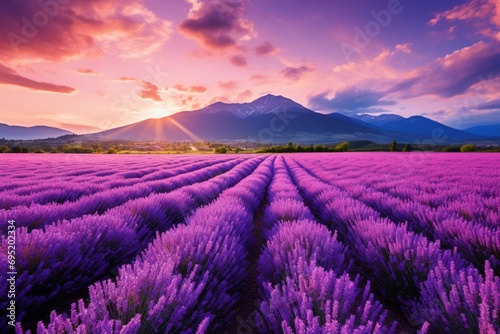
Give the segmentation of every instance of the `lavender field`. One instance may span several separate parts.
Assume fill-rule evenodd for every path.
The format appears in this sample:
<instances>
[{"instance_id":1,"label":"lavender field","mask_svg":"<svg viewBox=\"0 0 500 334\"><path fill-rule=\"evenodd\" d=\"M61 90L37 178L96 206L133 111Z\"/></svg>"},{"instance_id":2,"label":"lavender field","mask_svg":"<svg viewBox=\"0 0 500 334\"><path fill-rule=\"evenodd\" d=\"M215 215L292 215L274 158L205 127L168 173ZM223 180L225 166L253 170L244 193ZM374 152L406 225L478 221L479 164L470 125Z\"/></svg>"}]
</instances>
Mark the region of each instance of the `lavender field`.
<instances>
[{"instance_id":1,"label":"lavender field","mask_svg":"<svg viewBox=\"0 0 500 334\"><path fill-rule=\"evenodd\" d=\"M0 281L1 330L7 333L304 333L500 333L500 156L495 154L351 153L204 156L128 155L4 155L0 161L3 176L0 185L1 273L15 272L15 298L5 298L13 288L7 279ZM8 306L15 301L15 323L9 316Z\"/></svg>"}]
</instances>

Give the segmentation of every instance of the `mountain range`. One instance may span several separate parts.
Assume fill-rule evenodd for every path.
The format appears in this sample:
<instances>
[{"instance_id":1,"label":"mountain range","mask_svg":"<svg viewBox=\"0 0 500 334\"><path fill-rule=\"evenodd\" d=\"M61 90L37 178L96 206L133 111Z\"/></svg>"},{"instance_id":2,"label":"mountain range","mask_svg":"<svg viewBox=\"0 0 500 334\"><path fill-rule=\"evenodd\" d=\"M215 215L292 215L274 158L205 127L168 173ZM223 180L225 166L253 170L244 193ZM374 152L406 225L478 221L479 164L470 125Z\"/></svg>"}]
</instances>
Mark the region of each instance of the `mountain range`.
<instances>
[{"instance_id":1,"label":"mountain range","mask_svg":"<svg viewBox=\"0 0 500 334\"><path fill-rule=\"evenodd\" d=\"M25 127L21 126L13 126L5 124L0 124L0 138L3 138L13 140L32 140L39 139L54 138L66 135L71 135L72 132L54 127L42 126Z\"/></svg>"},{"instance_id":2,"label":"mountain range","mask_svg":"<svg viewBox=\"0 0 500 334\"><path fill-rule=\"evenodd\" d=\"M458 130L422 116L414 116L407 118L398 115L384 114L377 116L364 114L347 116L340 113L322 114L309 109L292 100L282 96L266 95L248 103L229 103L217 102L199 110L185 111L157 119L150 119L124 126L86 135L79 137L114 140L119 139L141 141L183 141L256 142L275 143L292 141L298 143L327 143L356 140L368 140L379 143L387 143L393 140L404 142L432 143L436 144L486 141L490 139L500 140L499 126L481 127L472 128L468 131ZM5 125L0 125L0 137L10 138L9 133L18 136L11 139L26 139L43 138L60 135L70 134L68 131L45 127L23 128L30 133L20 131L6 132ZM38 128L49 129L53 132L43 132Z\"/></svg>"}]
</instances>

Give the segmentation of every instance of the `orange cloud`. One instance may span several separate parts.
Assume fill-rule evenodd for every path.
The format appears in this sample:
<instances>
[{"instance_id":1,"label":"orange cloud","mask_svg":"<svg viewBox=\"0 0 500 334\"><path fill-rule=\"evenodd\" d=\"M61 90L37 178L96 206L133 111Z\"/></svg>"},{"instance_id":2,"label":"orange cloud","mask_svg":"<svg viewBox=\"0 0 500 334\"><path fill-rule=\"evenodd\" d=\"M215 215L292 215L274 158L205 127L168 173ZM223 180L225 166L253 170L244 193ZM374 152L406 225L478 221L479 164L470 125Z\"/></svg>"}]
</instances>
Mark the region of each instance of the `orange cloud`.
<instances>
[{"instance_id":1,"label":"orange cloud","mask_svg":"<svg viewBox=\"0 0 500 334\"><path fill-rule=\"evenodd\" d=\"M136 79L131 77L123 76L118 78L117 78L113 81L122 82L135 82L138 80Z\"/></svg>"},{"instance_id":2,"label":"orange cloud","mask_svg":"<svg viewBox=\"0 0 500 334\"><path fill-rule=\"evenodd\" d=\"M18 86L34 90L68 94L72 93L76 90L71 87L61 85L57 85L49 83L36 81L30 79L19 75L12 69L7 67L0 64L0 84L2 84Z\"/></svg>"},{"instance_id":3,"label":"orange cloud","mask_svg":"<svg viewBox=\"0 0 500 334\"><path fill-rule=\"evenodd\" d=\"M86 75L101 75L101 73L93 70L91 69L86 68L84 69L80 69L76 70L76 73Z\"/></svg>"},{"instance_id":4,"label":"orange cloud","mask_svg":"<svg viewBox=\"0 0 500 334\"><path fill-rule=\"evenodd\" d=\"M163 100L159 94L159 87L147 81L142 81L142 88L140 92L139 91L139 96L143 99L148 99L159 102L159 101L163 101Z\"/></svg>"},{"instance_id":5,"label":"orange cloud","mask_svg":"<svg viewBox=\"0 0 500 334\"><path fill-rule=\"evenodd\" d=\"M183 93L190 93L201 94L206 92L207 90L207 88L203 86L199 85L188 86L179 84L178 84L170 88L178 92Z\"/></svg>"},{"instance_id":6,"label":"orange cloud","mask_svg":"<svg viewBox=\"0 0 500 334\"><path fill-rule=\"evenodd\" d=\"M63 5L55 0L34 1L28 0L0 1L0 31L7 32L0 35L0 59L6 62L15 62L41 59L58 61L65 59L99 55L110 49L118 49L120 55L124 57L138 57L147 55L154 51L168 39L171 32L170 23L155 16L155 14L145 8L142 0L72 0Z\"/></svg>"}]
</instances>

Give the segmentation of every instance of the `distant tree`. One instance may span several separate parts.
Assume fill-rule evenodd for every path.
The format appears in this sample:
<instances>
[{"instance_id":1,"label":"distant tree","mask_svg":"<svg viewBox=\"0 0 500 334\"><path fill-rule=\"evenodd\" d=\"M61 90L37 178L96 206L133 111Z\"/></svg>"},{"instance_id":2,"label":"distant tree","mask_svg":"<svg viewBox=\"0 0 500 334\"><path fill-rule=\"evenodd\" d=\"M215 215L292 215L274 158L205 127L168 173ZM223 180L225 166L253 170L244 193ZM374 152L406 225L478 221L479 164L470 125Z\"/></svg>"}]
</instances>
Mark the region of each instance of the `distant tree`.
<instances>
[{"instance_id":1,"label":"distant tree","mask_svg":"<svg viewBox=\"0 0 500 334\"><path fill-rule=\"evenodd\" d=\"M22 148L21 151L21 153L29 153L29 149L27 148Z\"/></svg>"},{"instance_id":2,"label":"distant tree","mask_svg":"<svg viewBox=\"0 0 500 334\"><path fill-rule=\"evenodd\" d=\"M91 148L86 148L78 146L74 146L72 147L68 147L63 150L64 153L72 153L85 154L89 154L94 153L94 150Z\"/></svg>"},{"instance_id":3,"label":"distant tree","mask_svg":"<svg viewBox=\"0 0 500 334\"><path fill-rule=\"evenodd\" d=\"M298 144L295 146L295 152L304 152L304 147L302 145Z\"/></svg>"},{"instance_id":4,"label":"distant tree","mask_svg":"<svg viewBox=\"0 0 500 334\"><path fill-rule=\"evenodd\" d=\"M9 150L7 146L0 146L0 152L3 153L8 152Z\"/></svg>"},{"instance_id":5,"label":"distant tree","mask_svg":"<svg viewBox=\"0 0 500 334\"><path fill-rule=\"evenodd\" d=\"M344 142L339 144L335 147L335 151L340 152L346 152L348 151L350 146L349 142Z\"/></svg>"},{"instance_id":6,"label":"distant tree","mask_svg":"<svg viewBox=\"0 0 500 334\"><path fill-rule=\"evenodd\" d=\"M411 152L412 150L412 148L410 144L406 144L403 149L403 152Z\"/></svg>"},{"instance_id":7,"label":"distant tree","mask_svg":"<svg viewBox=\"0 0 500 334\"><path fill-rule=\"evenodd\" d=\"M447 146L442 149L443 152L460 152L461 148L458 146Z\"/></svg>"},{"instance_id":8,"label":"distant tree","mask_svg":"<svg viewBox=\"0 0 500 334\"><path fill-rule=\"evenodd\" d=\"M323 152L325 151L325 147L320 145L314 145L314 152Z\"/></svg>"},{"instance_id":9,"label":"distant tree","mask_svg":"<svg viewBox=\"0 0 500 334\"><path fill-rule=\"evenodd\" d=\"M224 147L220 146L222 147L217 147L213 149L213 152L217 154L226 154L228 151L229 150L225 147Z\"/></svg>"},{"instance_id":10,"label":"distant tree","mask_svg":"<svg viewBox=\"0 0 500 334\"><path fill-rule=\"evenodd\" d=\"M476 149L475 145L469 144L465 144L467 145L463 145L460 149L461 152L474 152Z\"/></svg>"},{"instance_id":11,"label":"distant tree","mask_svg":"<svg viewBox=\"0 0 500 334\"><path fill-rule=\"evenodd\" d=\"M394 140L391 145L390 150L392 152L398 151L397 150L397 144L396 140Z\"/></svg>"},{"instance_id":12,"label":"distant tree","mask_svg":"<svg viewBox=\"0 0 500 334\"><path fill-rule=\"evenodd\" d=\"M114 148L109 148L107 153L110 154L116 154L117 152L118 151Z\"/></svg>"},{"instance_id":13,"label":"distant tree","mask_svg":"<svg viewBox=\"0 0 500 334\"><path fill-rule=\"evenodd\" d=\"M14 146L16 147L12 147L11 153L21 153L22 151L21 147Z\"/></svg>"}]
</instances>

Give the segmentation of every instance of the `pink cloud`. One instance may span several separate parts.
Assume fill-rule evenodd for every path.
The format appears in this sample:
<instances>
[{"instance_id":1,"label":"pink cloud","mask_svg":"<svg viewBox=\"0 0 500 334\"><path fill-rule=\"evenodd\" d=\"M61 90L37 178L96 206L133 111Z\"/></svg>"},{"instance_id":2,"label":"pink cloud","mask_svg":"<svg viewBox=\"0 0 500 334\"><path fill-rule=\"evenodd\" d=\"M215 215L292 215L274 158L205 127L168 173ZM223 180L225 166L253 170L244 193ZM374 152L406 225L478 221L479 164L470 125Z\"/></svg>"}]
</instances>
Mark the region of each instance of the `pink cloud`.
<instances>
[{"instance_id":1,"label":"pink cloud","mask_svg":"<svg viewBox=\"0 0 500 334\"><path fill-rule=\"evenodd\" d=\"M458 50L453 53L438 59L413 71L394 85L390 92L399 92L403 98L407 98L425 95L436 95L442 97L451 97L465 93L474 85L484 78L492 76L498 77L498 65L500 62L500 45L495 42L490 43L480 42L471 46Z\"/></svg>"},{"instance_id":2,"label":"pink cloud","mask_svg":"<svg viewBox=\"0 0 500 334\"><path fill-rule=\"evenodd\" d=\"M301 79L308 73L314 71L314 68L308 65L303 65L299 66L291 66L287 67L279 73L282 73L284 77L288 79L293 81L297 81Z\"/></svg>"},{"instance_id":3,"label":"pink cloud","mask_svg":"<svg viewBox=\"0 0 500 334\"><path fill-rule=\"evenodd\" d=\"M61 6L56 0L33 1L28 0L0 1L0 31L6 32L0 36L1 59L8 62L23 60L53 60L57 61L66 59L100 55L110 49L118 49L122 57L137 57L149 54L155 50L169 38L171 32L170 23L157 17L143 6L142 0L72 0Z\"/></svg>"},{"instance_id":4,"label":"pink cloud","mask_svg":"<svg viewBox=\"0 0 500 334\"><path fill-rule=\"evenodd\" d=\"M225 90L233 90L237 88L238 87L238 83L235 81L219 81L218 83L219 87Z\"/></svg>"},{"instance_id":5,"label":"pink cloud","mask_svg":"<svg viewBox=\"0 0 500 334\"><path fill-rule=\"evenodd\" d=\"M142 88L139 94L139 96L143 99L148 99L159 102L159 101L163 101L160 95L159 94L159 87L147 81L142 81Z\"/></svg>"},{"instance_id":6,"label":"pink cloud","mask_svg":"<svg viewBox=\"0 0 500 334\"><path fill-rule=\"evenodd\" d=\"M76 70L76 73L84 75L101 75L101 73L93 70L92 69L84 68L85 69L80 69Z\"/></svg>"},{"instance_id":7,"label":"pink cloud","mask_svg":"<svg viewBox=\"0 0 500 334\"><path fill-rule=\"evenodd\" d=\"M239 67L244 67L248 65L248 63L246 57L243 55L235 55L231 57L229 59L231 63L232 64Z\"/></svg>"},{"instance_id":8,"label":"pink cloud","mask_svg":"<svg viewBox=\"0 0 500 334\"><path fill-rule=\"evenodd\" d=\"M253 96L253 92L252 91L247 89L248 90L243 91L237 95L237 101L241 102L245 102L249 101L252 96Z\"/></svg>"},{"instance_id":9,"label":"pink cloud","mask_svg":"<svg viewBox=\"0 0 500 334\"><path fill-rule=\"evenodd\" d=\"M279 48L268 42L264 42L264 43L259 45L254 48L254 51L257 56L264 56L276 54L279 50Z\"/></svg>"},{"instance_id":10,"label":"pink cloud","mask_svg":"<svg viewBox=\"0 0 500 334\"><path fill-rule=\"evenodd\" d=\"M241 48L241 41L251 39L254 34L254 27L252 22L243 18L245 3L244 1L221 0L210 0L205 2L188 1L192 7L188 18L180 24L179 29L182 34L197 41L203 47L210 50L222 50L235 49L237 50Z\"/></svg>"},{"instance_id":11,"label":"pink cloud","mask_svg":"<svg viewBox=\"0 0 500 334\"><path fill-rule=\"evenodd\" d=\"M0 64L0 84L11 85L18 86L34 90L51 92L68 94L73 93L75 89L71 87L61 85L57 85L49 83L36 81L19 75L12 69L7 67Z\"/></svg>"},{"instance_id":12,"label":"pink cloud","mask_svg":"<svg viewBox=\"0 0 500 334\"><path fill-rule=\"evenodd\" d=\"M434 17L427 23L432 26L433 26L442 21L462 21L471 22L476 27L477 33L495 38L500 41L500 34L498 30L500 26L500 2L497 0L471 0L467 3L458 5L447 11L436 13ZM491 28L492 24L495 28Z\"/></svg>"}]
</instances>

